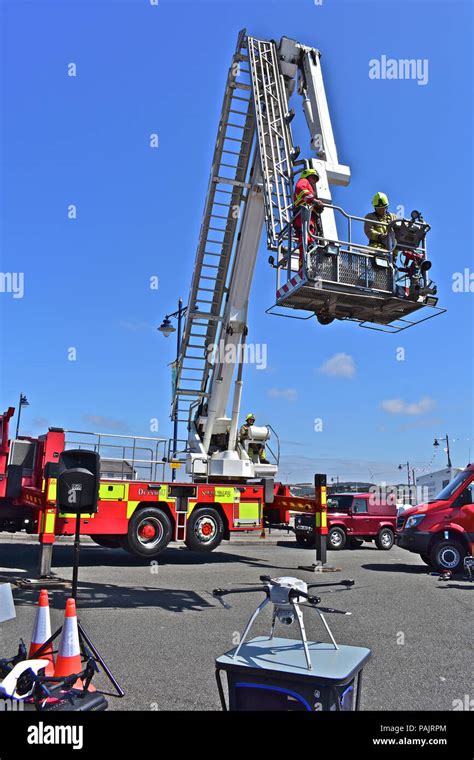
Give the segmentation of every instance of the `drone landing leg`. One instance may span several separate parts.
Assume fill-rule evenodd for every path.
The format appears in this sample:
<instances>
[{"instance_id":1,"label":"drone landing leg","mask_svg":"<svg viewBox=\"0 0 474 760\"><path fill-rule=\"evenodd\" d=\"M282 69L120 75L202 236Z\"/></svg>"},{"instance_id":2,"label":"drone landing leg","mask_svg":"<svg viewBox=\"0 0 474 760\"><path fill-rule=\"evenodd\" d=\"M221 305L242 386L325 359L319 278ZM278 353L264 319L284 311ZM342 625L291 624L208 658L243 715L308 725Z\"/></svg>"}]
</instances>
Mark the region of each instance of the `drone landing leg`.
<instances>
[{"instance_id":1,"label":"drone landing leg","mask_svg":"<svg viewBox=\"0 0 474 760\"><path fill-rule=\"evenodd\" d=\"M254 621L258 615L264 608L269 602L269 598L266 598L257 608L251 617L244 631L240 642L233 656L234 660L237 656L247 636Z\"/></svg>"},{"instance_id":2,"label":"drone landing leg","mask_svg":"<svg viewBox=\"0 0 474 760\"><path fill-rule=\"evenodd\" d=\"M322 612L316 608L315 609L316 611L319 615L330 637L335 649L338 650L339 648L337 644L330 628Z\"/></svg>"},{"instance_id":3,"label":"drone landing leg","mask_svg":"<svg viewBox=\"0 0 474 760\"><path fill-rule=\"evenodd\" d=\"M312 664L310 654L309 652L307 639L304 624L304 620L302 611L297 603L293 602L293 605L298 623L306 660L308 669L311 670L312 668Z\"/></svg>"},{"instance_id":4,"label":"drone landing leg","mask_svg":"<svg viewBox=\"0 0 474 760\"><path fill-rule=\"evenodd\" d=\"M270 640L273 639L276 621L277 615L277 611L275 606L274 608L272 618L272 622L270 635L269 638Z\"/></svg>"}]
</instances>

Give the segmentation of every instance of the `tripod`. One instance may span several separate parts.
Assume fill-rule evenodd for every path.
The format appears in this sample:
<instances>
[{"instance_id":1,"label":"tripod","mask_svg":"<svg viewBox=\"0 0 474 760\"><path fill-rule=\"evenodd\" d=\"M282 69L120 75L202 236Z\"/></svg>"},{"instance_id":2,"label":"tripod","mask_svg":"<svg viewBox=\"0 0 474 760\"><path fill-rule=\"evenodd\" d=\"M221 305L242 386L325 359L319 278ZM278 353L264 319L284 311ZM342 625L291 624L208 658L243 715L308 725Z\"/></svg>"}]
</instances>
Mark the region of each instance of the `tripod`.
<instances>
[{"instance_id":1,"label":"tripod","mask_svg":"<svg viewBox=\"0 0 474 760\"><path fill-rule=\"evenodd\" d=\"M84 629L79 620L77 622L81 655L88 664L94 663L94 669L97 673L99 663L109 681L115 689L115 693L102 691L101 693L108 696L113 696L124 697L124 692L95 646L93 642ZM81 516L80 511L76 512L75 529L75 534L73 548L73 567L71 597L77 602L78 581L80 558L80 522ZM35 653L35 658L40 658L47 650L50 644L55 641L62 631L62 625L55 632ZM89 667L89 672L84 683L84 689L86 690L91 680L93 672ZM58 679L59 682L65 679Z\"/></svg>"}]
</instances>

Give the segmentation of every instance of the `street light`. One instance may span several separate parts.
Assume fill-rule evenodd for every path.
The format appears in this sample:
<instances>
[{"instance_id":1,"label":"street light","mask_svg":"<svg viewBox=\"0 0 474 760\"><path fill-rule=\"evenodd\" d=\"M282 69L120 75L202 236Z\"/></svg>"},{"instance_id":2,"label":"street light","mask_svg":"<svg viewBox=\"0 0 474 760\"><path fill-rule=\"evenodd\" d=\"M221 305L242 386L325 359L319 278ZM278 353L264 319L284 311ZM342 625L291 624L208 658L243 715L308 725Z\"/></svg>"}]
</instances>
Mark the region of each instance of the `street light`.
<instances>
[{"instance_id":1,"label":"street light","mask_svg":"<svg viewBox=\"0 0 474 760\"><path fill-rule=\"evenodd\" d=\"M30 405L25 394L20 393L18 408L18 410L16 430L15 438L18 438L20 421L21 415L21 411L22 407L25 407Z\"/></svg>"},{"instance_id":2,"label":"street light","mask_svg":"<svg viewBox=\"0 0 474 760\"><path fill-rule=\"evenodd\" d=\"M450 455L449 440L448 434L446 434L445 438L435 438L434 440L433 447L437 447L441 444L438 442L446 442L446 448L445 450L447 454L447 464L448 468L452 468L452 464Z\"/></svg>"},{"instance_id":3,"label":"street light","mask_svg":"<svg viewBox=\"0 0 474 760\"><path fill-rule=\"evenodd\" d=\"M175 362L177 367L179 361L181 344L181 334L182 320L188 307L184 307L181 297L178 302L178 308L175 312L165 315L162 323L158 329L167 339L173 332L177 332L177 338L176 357ZM177 453L178 435L178 428L177 409L175 408L172 419L173 419L173 446L172 459L175 459ZM177 318L177 331L171 322L171 318ZM176 481L176 470L172 469L172 481Z\"/></svg>"},{"instance_id":4,"label":"street light","mask_svg":"<svg viewBox=\"0 0 474 760\"><path fill-rule=\"evenodd\" d=\"M410 504L411 502L411 494L410 490L411 486L410 479L410 465L408 461L404 464L399 464L397 469L401 470L405 468L406 466L407 470L408 491L408 500Z\"/></svg>"},{"instance_id":5,"label":"street light","mask_svg":"<svg viewBox=\"0 0 474 760\"><path fill-rule=\"evenodd\" d=\"M176 331L176 330L171 323L170 319L166 316L163 321L161 325L158 329L164 336L165 337L169 337L172 333Z\"/></svg>"}]
</instances>

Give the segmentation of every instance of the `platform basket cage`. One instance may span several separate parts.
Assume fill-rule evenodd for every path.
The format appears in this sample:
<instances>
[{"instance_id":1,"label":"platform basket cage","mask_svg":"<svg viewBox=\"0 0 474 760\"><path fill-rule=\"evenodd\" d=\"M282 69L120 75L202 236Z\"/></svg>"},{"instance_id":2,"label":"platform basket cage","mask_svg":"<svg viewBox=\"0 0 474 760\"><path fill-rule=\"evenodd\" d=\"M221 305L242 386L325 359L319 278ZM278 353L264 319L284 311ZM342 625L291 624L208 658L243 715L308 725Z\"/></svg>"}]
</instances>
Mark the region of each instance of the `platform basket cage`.
<instances>
[{"instance_id":1,"label":"platform basket cage","mask_svg":"<svg viewBox=\"0 0 474 760\"><path fill-rule=\"evenodd\" d=\"M317 248L309 254L308 278L312 280L330 282L346 286L369 288L392 293L394 285L393 267L386 256L376 256L359 252L351 252L341 250L337 253L327 253L323 248Z\"/></svg>"}]
</instances>

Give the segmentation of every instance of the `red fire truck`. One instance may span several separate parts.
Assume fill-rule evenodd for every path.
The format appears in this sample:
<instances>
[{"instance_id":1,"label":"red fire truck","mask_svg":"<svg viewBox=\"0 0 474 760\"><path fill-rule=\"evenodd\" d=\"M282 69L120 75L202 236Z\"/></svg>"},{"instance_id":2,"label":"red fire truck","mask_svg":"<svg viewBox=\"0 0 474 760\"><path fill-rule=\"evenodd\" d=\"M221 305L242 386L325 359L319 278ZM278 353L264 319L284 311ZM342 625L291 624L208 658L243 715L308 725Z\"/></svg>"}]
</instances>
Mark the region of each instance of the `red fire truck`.
<instances>
[{"instance_id":1,"label":"red fire truck","mask_svg":"<svg viewBox=\"0 0 474 760\"><path fill-rule=\"evenodd\" d=\"M154 558L173 540L184 543L193 550L212 551L233 532L263 531L265 523L288 524L290 511L315 512L321 528L325 525L325 487L320 490L318 505L314 499L293 498L287 486L265 479L260 482L169 482L156 476L165 472L166 463L160 453L165 451L166 439L138 437L68 431L68 440L64 429L52 428L37 438L23 436L11 441L9 437L9 422L15 411L11 406L0 418L0 530L14 532L22 530L39 536L40 544L53 545L56 535L74 535L75 515L58 512L56 506L56 471L60 454L67 447L92 449L101 452L101 475L98 513L81 516L81 534L90 536L98 545L112 548L121 547L137 557Z\"/></svg>"}]
</instances>

